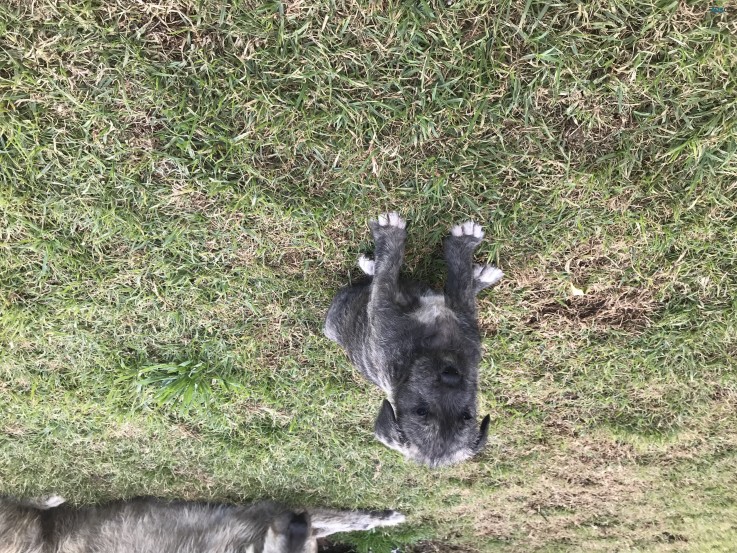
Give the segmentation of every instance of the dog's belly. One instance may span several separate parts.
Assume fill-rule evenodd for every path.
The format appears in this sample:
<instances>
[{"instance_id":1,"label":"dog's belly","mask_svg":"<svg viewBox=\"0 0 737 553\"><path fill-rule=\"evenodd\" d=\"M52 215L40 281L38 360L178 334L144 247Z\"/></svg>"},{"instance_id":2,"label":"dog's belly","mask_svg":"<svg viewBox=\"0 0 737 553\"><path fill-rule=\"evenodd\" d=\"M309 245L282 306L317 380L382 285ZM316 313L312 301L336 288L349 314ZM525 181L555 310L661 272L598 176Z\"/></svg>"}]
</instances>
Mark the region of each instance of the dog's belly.
<instances>
[{"instance_id":1,"label":"dog's belly","mask_svg":"<svg viewBox=\"0 0 737 553\"><path fill-rule=\"evenodd\" d=\"M437 293L431 293L420 297L420 304L418 308L412 312L412 316L419 322L424 325L432 326L446 322L456 321L456 317L452 310L445 305L445 295Z\"/></svg>"}]
</instances>

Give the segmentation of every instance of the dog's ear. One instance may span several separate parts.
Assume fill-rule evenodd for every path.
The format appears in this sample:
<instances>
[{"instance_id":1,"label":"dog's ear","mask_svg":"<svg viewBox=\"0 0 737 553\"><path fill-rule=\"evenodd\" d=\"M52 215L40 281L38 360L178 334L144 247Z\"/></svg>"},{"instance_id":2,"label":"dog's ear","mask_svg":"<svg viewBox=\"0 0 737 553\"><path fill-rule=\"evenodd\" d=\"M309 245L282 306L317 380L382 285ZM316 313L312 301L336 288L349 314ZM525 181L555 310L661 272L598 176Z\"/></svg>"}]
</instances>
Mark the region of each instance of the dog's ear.
<instances>
[{"instance_id":1,"label":"dog's ear","mask_svg":"<svg viewBox=\"0 0 737 553\"><path fill-rule=\"evenodd\" d=\"M483 450L486 444L488 436L488 432L490 423L490 415L487 415L482 421L480 427L480 431L477 440L473 449L474 453L478 453Z\"/></svg>"},{"instance_id":2,"label":"dog's ear","mask_svg":"<svg viewBox=\"0 0 737 553\"><path fill-rule=\"evenodd\" d=\"M385 399L382 404L381 409L375 423L375 435L379 441L388 447L402 452L404 448L404 439L400 428L395 416L393 408L390 402Z\"/></svg>"}]
</instances>

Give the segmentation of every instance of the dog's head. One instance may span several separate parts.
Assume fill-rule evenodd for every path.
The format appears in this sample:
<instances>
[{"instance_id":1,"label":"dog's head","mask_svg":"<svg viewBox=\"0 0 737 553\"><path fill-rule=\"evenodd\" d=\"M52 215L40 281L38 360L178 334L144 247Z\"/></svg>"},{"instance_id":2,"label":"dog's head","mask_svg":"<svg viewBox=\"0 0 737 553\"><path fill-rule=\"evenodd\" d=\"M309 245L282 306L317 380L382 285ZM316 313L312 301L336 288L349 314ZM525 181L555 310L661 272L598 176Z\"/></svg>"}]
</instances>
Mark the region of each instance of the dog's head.
<instances>
[{"instance_id":1,"label":"dog's head","mask_svg":"<svg viewBox=\"0 0 737 553\"><path fill-rule=\"evenodd\" d=\"M487 414L480 425L476 422L477 362L474 355L469 357L461 353L439 352L416 357L405 373L409 376L396 387L393 402L384 399L375 427L376 437L385 445L402 453L408 458L433 467L453 464L466 460L482 450L486 443L490 418Z\"/></svg>"}]
</instances>

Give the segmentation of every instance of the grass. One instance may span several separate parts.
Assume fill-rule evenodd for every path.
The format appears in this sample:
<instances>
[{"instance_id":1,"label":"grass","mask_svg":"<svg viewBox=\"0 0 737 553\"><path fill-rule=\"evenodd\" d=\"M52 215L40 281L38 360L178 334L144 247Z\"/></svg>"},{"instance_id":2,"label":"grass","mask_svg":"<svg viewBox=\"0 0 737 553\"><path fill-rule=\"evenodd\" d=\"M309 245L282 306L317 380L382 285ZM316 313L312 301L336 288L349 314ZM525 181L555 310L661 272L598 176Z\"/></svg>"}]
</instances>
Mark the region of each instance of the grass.
<instances>
[{"instance_id":1,"label":"grass","mask_svg":"<svg viewBox=\"0 0 737 553\"><path fill-rule=\"evenodd\" d=\"M0 4L0 494L30 495L55 492L77 503L138 495L239 501L267 497L298 504L400 509L410 516L405 528L347 539L363 551L641 551L729 551L737 541L737 377L737 313L736 12L712 14L704 3L614 1L600 3L459 1L447 8L440 2L330 2L10 0ZM498 263L507 274L502 284L479 299L485 352L479 410L492 416L491 442L483 455L464 465L433 471L408 464L373 439L372 429L381 394L358 376L343 353L321 335L321 322L335 290L357 274L356 256L370 247L366 219L385 209L398 209L411 221L407 266L431 282L440 282L439 242L452 223L473 217L488 229L477 259Z\"/></svg>"}]
</instances>

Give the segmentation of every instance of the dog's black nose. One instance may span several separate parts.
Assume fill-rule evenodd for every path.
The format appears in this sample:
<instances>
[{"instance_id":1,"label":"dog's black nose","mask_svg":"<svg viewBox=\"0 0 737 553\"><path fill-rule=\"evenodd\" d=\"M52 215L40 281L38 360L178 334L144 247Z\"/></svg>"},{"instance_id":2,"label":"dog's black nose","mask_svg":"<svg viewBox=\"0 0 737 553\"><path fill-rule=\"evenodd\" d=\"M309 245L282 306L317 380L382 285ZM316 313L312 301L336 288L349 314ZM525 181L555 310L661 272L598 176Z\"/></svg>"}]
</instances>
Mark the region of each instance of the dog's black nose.
<instances>
[{"instance_id":1,"label":"dog's black nose","mask_svg":"<svg viewBox=\"0 0 737 553\"><path fill-rule=\"evenodd\" d=\"M440 379L444 385L453 387L459 385L461 381L461 377L457 370L451 367L447 367L441 372Z\"/></svg>"}]
</instances>

